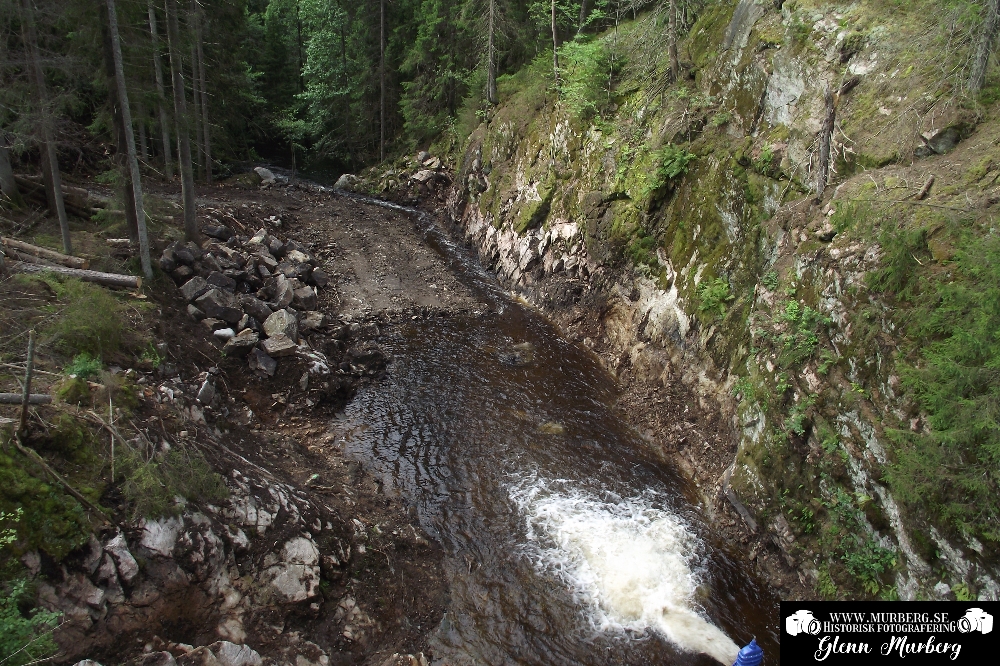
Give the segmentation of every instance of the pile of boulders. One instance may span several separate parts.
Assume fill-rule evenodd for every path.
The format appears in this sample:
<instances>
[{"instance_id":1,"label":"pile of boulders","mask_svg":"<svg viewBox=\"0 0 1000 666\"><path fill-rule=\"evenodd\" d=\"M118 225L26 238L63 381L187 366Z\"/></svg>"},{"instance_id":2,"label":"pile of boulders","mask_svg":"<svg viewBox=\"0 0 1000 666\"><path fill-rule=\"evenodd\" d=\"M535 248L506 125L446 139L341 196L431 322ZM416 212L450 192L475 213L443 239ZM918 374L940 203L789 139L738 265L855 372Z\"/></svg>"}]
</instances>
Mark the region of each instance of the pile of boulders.
<instances>
[{"instance_id":1,"label":"pile of boulders","mask_svg":"<svg viewBox=\"0 0 1000 666\"><path fill-rule=\"evenodd\" d=\"M298 346L299 335L326 326L326 316L317 310L318 291L329 284L330 278L319 266L319 261L307 248L292 240L283 241L263 228L252 237L238 236L226 225L206 225L201 231L211 239L200 246L192 242L171 244L164 250L160 259L161 268L172 276L188 302L187 313L205 325L223 345L223 351L226 355L249 357L249 365L272 376L277 364L276 359L294 354Z\"/></svg>"}]
</instances>

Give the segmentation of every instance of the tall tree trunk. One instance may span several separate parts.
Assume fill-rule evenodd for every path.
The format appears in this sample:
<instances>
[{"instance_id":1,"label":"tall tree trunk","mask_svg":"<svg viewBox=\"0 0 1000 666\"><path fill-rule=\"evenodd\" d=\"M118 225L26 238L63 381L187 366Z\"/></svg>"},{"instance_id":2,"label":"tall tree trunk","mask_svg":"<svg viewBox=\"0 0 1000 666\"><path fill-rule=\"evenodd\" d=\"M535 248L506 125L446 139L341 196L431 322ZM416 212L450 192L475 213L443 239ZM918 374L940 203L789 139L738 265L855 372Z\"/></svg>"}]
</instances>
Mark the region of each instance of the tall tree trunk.
<instances>
[{"instance_id":1,"label":"tall tree trunk","mask_svg":"<svg viewBox=\"0 0 1000 666\"><path fill-rule=\"evenodd\" d=\"M588 0L582 0L580 7L579 15L578 20L578 28L577 33L578 35L582 33L587 17L590 8Z\"/></svg>"},{"instance_id":2,"label":"tall tree trunk","mask_svg":"<svg viewBox=\"0 0 1000 666\"><path fill-rule=\"evenodd\" d=\"M198 80L200 89L202 120L203 153L205 158L205 177L207 185L211 185L213 181L212 164L211 134L209 118L206 68L204 56L204 26L202 8L196 1L196 10L194 15L196 30L196 51L198 67Z\"/></svg>"},{"instance_id":3,"label":"tall tree trunk","mask_svg":"<svg viewBox=\"0 0 1000 666\"><path fill-rule=\"evenodd\" d=\"M488 22L487 85L486 92L487 102L491 105L497 105L498 99L496 84L496 62L494 36L495 35L496 7L496 0L489 0L489 10Z\"/></svg>"},{"instance_id":4,"label":"tall tree trunk","mask_svg":"<svg viewBox=\"0 0 1000 666\"><path fill-rule=\"evenodd\" d=\"M968 91L972 94L977 94L983 87L989 61L1000 25L1000 0L986 0L985 16L983 30L978 43L972 69L967 86Z\"/></svg>"},{"instance_id":5,"label":"tall tree trunk","mask_svg":"<svg viewBox=\"0 0 1000 666\"><path fill-rule=\"evenodd\" d=\"M154 71L158 98L158 114L161 131L165 175L168 180L173 178L173 168L171 156L170 124L166 108L166 99L161 57L158 36L156 14L153 0L147 0L149 22L152 38Z\"/></svg>"},{"instance_id":6,"label":"tall tree trunk","mask_svg":"<svg viewBox=\"0 0 1000 666\"><path fill-rule=\"evenodd\" d=\"M111 21L107 14L107 6L100 8L102 38L104 50L104 61L109 87L108 93L109 105L111 109L117 149L113 159L123 178L121 193L124 204L127 234L130 239L138 242L139 236L138 208L135 201L131 170L128 161L128 142L125 121L122 112L121 100L118 94L114 50L114 42L111 31Z\"/></svg>"},{"instance_id":7,"label":"tall tree trunk","mask_svg":"<svg viewBox=\"0 0 1000 666\"><path fill-rule=\"evenodd\" d=\"M179 49L179 31L177 15L177 0L165 0L167 24L168 47L173 88L174 111L178 141L184 216L185 237L189 240L195 240L198 234L196 218L196 209L186 98L181 59Z\"/></svg>"},{"instance_id":8,"label":"tall tree trunk","mask_svg":"<svg viewBox=\"0 0 1000 666\"><path fill-rule=\"evenodd\" d=\"M195 168L196 179L201 180L203 173L203 135L201 119L201 99L198 81L198 70L195 45L192 39L190 59L192 102L191 120L195 131L195 147L193 156ZM189 22L192 17L189 13Z\"/></svg>"},{"instance_id":9,"label":"tall tree trunk","mask_svg":"<svg viewBox=\"0 0 1000 666\"><path fill-rule=\"evenodd\" d=\"M350 97L347 95L343 104L344 116L344 144L348 157L348 161L350 161L350 130L351 112ZM341 85L347 90L348 72L347 67L345 26L341 25L340 31L342 54L342 70Z\"/></svg>"},{"instance_id":10,"label":"tall tree trunk","mask_svg":"<svg viewBox=\"0 0 1000 666\"><path fill-rule=\"evenodd\" d=\"M63 196L57 153L48 98L38 45L31 0L22 0L22 37L29 55L37 102L41 115L41 128L43 136L43 176L47 174L46 189L50 210L57 215L60 226L64 254L72 254L72 246Z\"/></svg>"},{"instance_id":11,"label":"tall tree trunk","mask_svg":"<svg viewBox=\"0 0 1000 666\"><path fill-rule=\"evenodd\" d=\"M679 75L679 65L677 49L677 0L670 0L669 7L669 41L668 52L670 64L671 78L671 82L677 82Z\"/></svg>"},{"instance_id":12,"label":"tall tree trunk","mask_svg":"<svg viewBox=\"0 0 1000 666\"><path fill-rule=\"evenodd\" d=\"M380 162L384 162L385 158L386 100L385 51L386 44L385 39L385 4L386 0L380 0L380 63L379 67L380 79Z\"/></svg>"},{"instance_id":13,"label":"tall tree trunk","mask_svg":"<svg viewBox=\"0 0 1000 666\"><path fill-rule=\"evenodd\" d=\"M24 203L16 184L10 160L6 136L0 130L0 191L7 200L15 207L20 208Z\"/></svg>"},{"instance_id":14,"label":"tall tree trunk","mask_svg":"<svg viewBox=\"0 0 1000 666\"><path fill-rule=\"evenodd\" d=\"M297 46L298 72L298 92L302 93L304 89L303 72L303 65L304 63L303 52L302 28L301 24L299 0L296 0L295 11L296 9L296 24Z\"/></svg>"},{"instance_id":15,"label":"tall tree trunk","mask_svg":"<svg viewBox=\"0 0 1000 666\"><path fill-rule=\"evenodd\" d=\"M141 267L147 279L152 278L152 272L142 193L140 173L132 127L131 116L123 67L116 10L115 0L106 0L107 6L114 61L115 78L127 145L128 161L136 210Z\"/></svg>"},{"instance_id":16,"label":"tall tree trunk","mask_svg":"<svg viewBox=\"0 0 1000 666\"><path fill-rule=\"evenodd\" d=\"M149 153L146 132L146 120L147 116L144 106L141 101L137 105L138 121L136 125L138 129L139 137L139 153L144 162L148 162L149 158Z\"/></svg>"},{"instance_id":17,"label":"tall tree trunk","mask_svg":"<svg viewBox=\"0 0 1000 666\"><path fill-rule=\"evenodd\" d=\"M558 51L558 41L556 17L556 7L555 0L551 0L551 26L553 49L553 57L554 77L556 85L558 86L560 81L559 74Z\"/></svg>"}]
</instances>

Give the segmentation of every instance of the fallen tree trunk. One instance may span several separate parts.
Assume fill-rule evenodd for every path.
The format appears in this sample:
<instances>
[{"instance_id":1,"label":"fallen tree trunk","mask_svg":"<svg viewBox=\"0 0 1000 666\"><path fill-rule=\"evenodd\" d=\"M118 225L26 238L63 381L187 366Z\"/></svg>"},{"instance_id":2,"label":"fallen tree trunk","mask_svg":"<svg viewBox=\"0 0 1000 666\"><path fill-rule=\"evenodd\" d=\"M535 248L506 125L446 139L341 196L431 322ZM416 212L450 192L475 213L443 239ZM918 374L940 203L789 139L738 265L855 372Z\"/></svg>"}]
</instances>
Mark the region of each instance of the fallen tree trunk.
<instances>
[{"instance_id":1,"label":"fallen tree trunk","mask_svg":"<svg viewBox=\"0 0 1000 666\"><path fill-rule=\"evenodd\" d=\"M21 404L23 399L23 395L19 393L0 393L0 404ZM28 404L35 405L48 404L52 403L52 396L47 394L29 394Z\"/></svg>"},{"instance_id":2,"label":"fallen tree trunk","mask_svg":"<svg viewBox=\"0 0 1000 666\"><path fill-rule=\"evenodd\" d=\"M90 192L86 189L63 184L61 188L64 197L67 203L78 208L90 208ZM44 197L44 185L39 177L27 176L15 173L14 178L16 183L27 190L41 189Z\"/></svg>"},{"instance_id":3,"label":"fallen tree trunk","mask_svg":"<svg viewBox=\"0 0 1000 666\"><path fill-rule=\"evenodd\" d=\"M76 269L60 266L45 266L23 262L11 262L10 270L14 272L40 274L38 273L52 272L70 277L74 277L83 281L96 283L107 286L137 289L141 287L142 281L140 277L135 276L101 272L89 270Z\"/></svg>"},{"instance_id":4,"label":"fallen tree trunk","mask_svg":"<svg viewBox=\"0 0 1000 666\"><path fill-rule=\"evenodd\" d=\"M33 245L7 237L0 237L0 243L22 254L27 254L42 258L55 263L72 268L81 269L85 269L89 268L89 261L82 258L67 255L45 248Z\"/></svg>"},{"instance_id":5,"label":"fallen tree trunk","mask_svg":"<svg viewBox=\"0 0 1000 666\"><path fill-rule=\"evenodd\" d=\"M34 256L23 252L19 252L9 249L6 251L12 260L52 267L60 265L40 257Z\"/></svg>"}]
</instances>

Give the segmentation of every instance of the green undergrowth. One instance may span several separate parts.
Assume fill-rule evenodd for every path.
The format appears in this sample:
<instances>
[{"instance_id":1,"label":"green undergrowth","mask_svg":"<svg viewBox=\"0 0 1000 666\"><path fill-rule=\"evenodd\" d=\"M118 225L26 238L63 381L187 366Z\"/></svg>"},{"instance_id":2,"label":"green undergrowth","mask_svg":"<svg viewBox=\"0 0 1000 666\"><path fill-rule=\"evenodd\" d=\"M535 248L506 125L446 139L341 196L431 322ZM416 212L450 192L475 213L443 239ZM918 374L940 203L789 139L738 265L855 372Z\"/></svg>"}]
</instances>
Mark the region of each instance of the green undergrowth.
<instances>
[{"instance_id":1,"label":"green undergrowth","mask_svg":"<svg viewBox=\"0 0 1000 666\"><path fill-rule=\"evenodd\" d=\"M12 666L26 666L46 660L57 651L58 647L52 637L51 632L58 622L60 614L32 607L31 585L10 562L8 550L17 540L17 529L22 522L24 511L19 508L11 512L0 511L0 565L4 566L0 574L0 663Z\"/></svg>"},{"instance_id":2,"label":"green undergrowth","mask_svg":"<svg viewBox=\"0 0 1000 666\"><path fill-rule=\"evenodd\" d=\"M124 479L122 489L129 502L132 517L158 517L179 514L185 502L216 504L228 498L228 490L222 477L212 469L200 452L177 445L164 455L145 457L140 452L130 449L123 452L119 460L119 468Z\"/></svg>"},{"instance_id":3,"label":"green undergrowth","mask_svg":"<svg viewBox=\"0 0 1000 666\"><path fill-rule=\"evenodd\" d=\"M980 235L966 230L959 239L954 261L933 271L920 265L898 268L896 290L914 301L903 319L914 350L902 366L903 385L917 400L927 416L930 432L892 431L897 460L887 473L891 487L906 504L959 534L995 542L1000 541L1000 237L993 231ZM914 247L921 234L908 231L895 241L898 246Z\"/></svg>"}]
</instances>

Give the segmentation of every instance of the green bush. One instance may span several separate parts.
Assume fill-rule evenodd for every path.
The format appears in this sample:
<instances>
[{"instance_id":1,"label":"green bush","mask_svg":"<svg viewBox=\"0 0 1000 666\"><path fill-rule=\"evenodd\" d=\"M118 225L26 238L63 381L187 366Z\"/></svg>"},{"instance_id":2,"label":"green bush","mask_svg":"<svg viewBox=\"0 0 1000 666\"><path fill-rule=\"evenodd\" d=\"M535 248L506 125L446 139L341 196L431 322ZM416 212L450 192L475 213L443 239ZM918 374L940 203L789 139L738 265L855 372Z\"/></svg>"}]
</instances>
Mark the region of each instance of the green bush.
<instances>
[{"instance_id":1,"label":"green bush","mask_svg":"<svg viewBox=\"0 0 1000 666\"><path fill-rule=\"evenodd\" d=\"M46 332L54 341L56 347L67 354L80 355L86 354L91 358L106 358L121 349L126 333L125 306L108 291L98 286L73 279L62 280L46 279L59 298L61 310L53 323L46 328Z\"/></svg>"},{"instance_id":2,"label":"green bush","mask_svg":"<svg viewBox=\"0 0 1000 666\"><path fill-rule=\"evenodd\" d=\"M578 118L588 119L600 112L607 102L607 88L610 65L608 50L605 41L578 34L573 40L567 42L560 47L560 83L559 90L564 105Z\"/></svg>"},{"instance_id":3,"label":"green bush","mask_svg":"<svg viewBox=\"0 0 1000 666\"><path fill-rule=\"evenodd\" d=\"M102 370L103 365L99 359L95 359L86 353L76 355L72 362L62 370L67 375L75 375L76 377L84 380L97 375Z\"/></svg>"},{"instance_id":4,"label":"green bush","mask_svg":"<svg viewBox=\"0 0 1000 666\"><path fill-rule=\"evenodd\" d=\"M819 332L822 327L831 324L832 320L808 306L804 306L796 301L788 301L784 310L778 315L777 320L785 322L789 329L778 337L779 348L778 363L781 368L792 368L798 366L812 356L819 342Z\"/></svg>"},{"instance_id":5,"label":"green bush","mask_svg":"<svg viewBox=\"0 0 1000 666\"><path fill-rule=\"evenodd\" d=\"M228 490L222 477L214 472L200 453L178 446L173 448L164 456L144 460L137 452L129 450L123 452L120 459L119 468L125 480L121 486L136 518L146 517L152 518L179 513L180 508L175 501L176 496L188 501L212 503L220 502L228 497Z\"/></svg>"},{"instance_id":6,"label":"green bush","mask_svg":"<svg viewBox=\"0 0 1000 666\"><path fill-rule=\"evenodd\" d=\"M918 360L905 366L902 375L904 385L916 398L928 417L930 433L895 430L896 462L889 471L889 483L901 499L958 532L993 541L1000 541L1000 333L1000 238L994 235L979 239L970 236L961 241L952 270L930 279L921 303L911 318L910 332L918 350Z\"/></svg>"}]
</instances>

